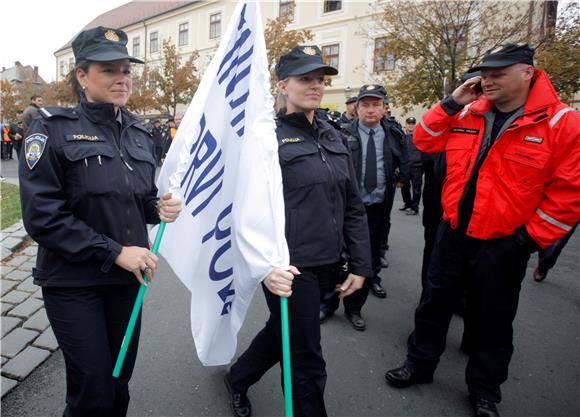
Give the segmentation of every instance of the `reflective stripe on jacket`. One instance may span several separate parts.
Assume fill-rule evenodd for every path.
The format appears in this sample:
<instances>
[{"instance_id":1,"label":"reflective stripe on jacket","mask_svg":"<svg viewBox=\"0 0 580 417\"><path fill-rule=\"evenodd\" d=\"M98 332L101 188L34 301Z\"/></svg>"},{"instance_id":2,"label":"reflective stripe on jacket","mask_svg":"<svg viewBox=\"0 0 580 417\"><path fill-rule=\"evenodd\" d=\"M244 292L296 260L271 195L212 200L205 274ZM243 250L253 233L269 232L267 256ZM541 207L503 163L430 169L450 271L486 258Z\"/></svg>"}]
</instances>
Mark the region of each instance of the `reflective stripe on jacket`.
<instances>
[{"instance_id":1,"label":"reflective stripe on jacket","mask_svg":"<svg viewBox=\"0 0 580 417\"><path fill-rule=\"evenodd\" d=\"M529 235L542 247L547 247L566 234L580 218L580 115L559 101L553 86L544 72L536 68L533 84L524 107L524 114L515 120L494 143L481 167L477 183L477 188L473 211L467 230L467 235L481 239L490 239L511 235L518 227L525 225ZM447 174L442 194L443 216L456 229L458 220L458 205L476 159L484 132L484 114L492 107L492 103L483 96L468 105L458 114L449 117L439 103L424 114L414 133L414 142L419 149L425 152L446 152L447 162Z\"/></svg>"}]
</instances>

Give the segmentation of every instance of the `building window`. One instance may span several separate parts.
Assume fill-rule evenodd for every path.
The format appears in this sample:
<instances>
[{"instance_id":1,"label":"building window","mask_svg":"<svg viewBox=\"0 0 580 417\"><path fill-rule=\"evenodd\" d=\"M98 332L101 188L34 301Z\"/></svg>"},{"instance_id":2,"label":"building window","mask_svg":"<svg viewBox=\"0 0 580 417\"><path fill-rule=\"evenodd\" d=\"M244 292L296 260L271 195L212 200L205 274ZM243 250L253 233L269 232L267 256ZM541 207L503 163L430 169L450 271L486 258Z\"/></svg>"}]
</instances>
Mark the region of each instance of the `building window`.
<instances>
[{"instance_id":1,"label":"building window","mask_svg":"<svg viewBox=\"0 0 580 417\"><path fill-rule=\"evenodd\" d=\"M325 0L324 3L324 13L332 12L337 11L342 9L342 1L334 0Z\"/></svg>"},{"instance_id":2,"label":"building window","mask_svg":"<svg viewBox=\"0 0 580 417\"><path fill-rule=\"evenodd\" d=\"M72 57L70 58L69 59L68 66L68 70L71 71L74 67L74 58Z\"/></svg>"},{"instance_id":3,"label":"building window","mask_svg":"<svg viewBox=\"0 0 580 417\"><path fill-rule=\"evenodd\" d=\"M183 23L179 24L179 28L178 45L181 46L188 45L189 31L189 23L185 22L187 23Z\"/></svg>"},{"instance_id":4,"label":"building window","mask_svg":"<svg viewBox=\"0 0 580 417\"><path fill-rule=\"evenodd\" d=\"M394 54L390 53L386 50L386 38L379 38L375 40L374 59L374 66L373 71L376 73L395 69L395 61Z\"/></svg>"},{"instance_id":5,"label":"building window","mask_svg":"<svg viewBox=\"0 0 580 417\"><path fill-rule=\"evenodd\" d=\"M339 44L333 44L331 45L323 46L322 49L323 60L326 64L338 69L339 63Z\"/></svg>"},{"instance_id":6,"label":"building window","mask_svg":"<svg viewBox=\"0 0 580 417\"><path fill-rule=\"evenodd\" d=\"M132 51L133 56L138 57L140 56L140 37L135 37L132 42L133 42L132 48L133 52Z\"/></svg>"},{"instance_id":7,"label":"building window","mask_svg":"<svg viewBox=\"0 0 580 417\"><path fill-rule=\"evenodd\" d=\"M150 33L150 53L155 53L159 51L158 32L156 31Z\"/></svg>"},{"instance_id":8,"label":"building window","mask_svg":"<svg viewBox=\"0 0 580 417\"><path fill-rule=\"evenodd\" d=\"M220 37L221 35L221 12L219 13L211 14L210 17L210 29L209 38L211 39L215 39Z\"/></svg>"},{"instance_id":9,"label":"building window","mask_svg":"<svg viewBox=\"0 0 580 417\"><path fill-rule=\"evenodd\" d=\"M65 77L67 75L66 70L66 62L63 60L61 60L60 63L60 73L62 77Z\"/></svg>"},{"instance_id":10,"label":"building window","mask_svg":"<svg viewBox=\"0 0 580 417\"><path fill-rule=\"evenodd\" d=\"M282 17L287 17L290 21L294 21L295 15L294 17L295 7L295 1L293 0L280 0L279 11L279 16Z\"/></svg>"}]
</instances>

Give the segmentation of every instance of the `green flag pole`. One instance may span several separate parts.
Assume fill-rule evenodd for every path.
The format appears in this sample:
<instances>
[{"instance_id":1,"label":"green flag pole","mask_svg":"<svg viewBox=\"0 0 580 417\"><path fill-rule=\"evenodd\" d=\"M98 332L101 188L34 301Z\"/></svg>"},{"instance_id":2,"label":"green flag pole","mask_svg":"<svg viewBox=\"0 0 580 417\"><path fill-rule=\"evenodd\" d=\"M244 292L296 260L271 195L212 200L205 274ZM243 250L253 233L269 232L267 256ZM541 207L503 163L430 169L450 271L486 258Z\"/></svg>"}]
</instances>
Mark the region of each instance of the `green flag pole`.
<instances>
[{"instance_id":1,"label":"green flag pole","mask_svg":"<svg viewBox=\"0 0 580 417\"><path fill-rule=\"evenodd\" d=\"M134 329L142 304L147 287L147 286L141 284L132 312L121 346L113 372L113 377L119 377L126 354ZM157 232L152 251L153 254L157 255L161 240L165 229L166 223L161 221ZM143 275L145 282L149 282L148 276Z\"/></svg>"},{"instance_id":2,"label":"green flag pole","mask_svg":"<svg viewBox=\"0 0 580 417\"><path fill-rule=\"evenodd\" d=\"M282 341L283 359L284 398L285 400L285 417L293 417L292 398L291 369L290 350L289 322L288 309L288 299L283 297L282 297L280 302L281 308Z\"/></svg>"}]
</instances>

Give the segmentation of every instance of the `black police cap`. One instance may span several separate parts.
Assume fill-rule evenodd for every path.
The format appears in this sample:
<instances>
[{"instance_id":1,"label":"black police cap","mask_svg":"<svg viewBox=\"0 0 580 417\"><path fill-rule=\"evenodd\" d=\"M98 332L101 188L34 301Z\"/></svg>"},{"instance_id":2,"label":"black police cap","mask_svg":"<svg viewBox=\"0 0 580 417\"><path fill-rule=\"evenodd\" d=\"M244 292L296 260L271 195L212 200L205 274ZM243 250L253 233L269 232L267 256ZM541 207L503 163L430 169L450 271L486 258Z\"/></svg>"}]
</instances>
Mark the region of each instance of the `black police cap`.
<instances>
[{"instance_id":1,"label":"black police cap","mask_svg":"<svg viewBox=\"0 0 580 417\"><path fill-rule=\"evenodd\" d=\"M495 49L486 51L481 64L473 68L474 71L486 68L497 68L506 67L520 63L531 65L533 65L534 50L526 44L507 43L509 44L504 44Z\"/></svg>"},{"instance_id":2,"label":"black police cap","mask_svg":"<svg viewBox=\"0 0 580 417\"><path fill-rule=\"evenodd\" d=\"M278 79L283 80L292 75L302 75L319 69L323 69L326 75L338 75L338 70L337 69L324 63L322 59L322 54L319 48L314 45L301 45L294 48L287 54L280 57L279 61L275 68Z\"/></svg>"},{"instance_id":3,"label":"black police cap","mask_svg":"<svg viewBox=\"0 0 580 417\"><path fill-rule=\"evenodd\" d=\"M479 76L481 76L481 72L480 70L475 68L471 68L465 73L461 76L461 81L464 82L472 78Z\"/></svg>"},{"instance_id":4,"label":"black police cap","mask_svg":"<svg viewBox=\"0 0 580 417\"><path fill-rule=\"evenodd\" d=\"M354 97L350 97L346 100L345 104L349 104L354 103L357 101L357 97L355 95Z\"/></svg>"},{"instance_id":5,"label":"black police cap","mask_svg":"<svg viewBox=\"0 0 580 417\"><path fill-rule=\"evenodd\" d=\"M362 98L369 97L374 97L382 99L387 105L388 101L387 93L384 87L380 85L374 84L364 85L360 88L358 96L357 95L357 100L361 100Z\"/></svg>"},{"instance_id":6,"label":"black police cap","mask_svg":"<svg viewBox=\"0 0 580 417\"><path fill-rule=\"evenodd\" d=\"M415 117L409 117L406 119L406 123L411 124L416 124L416 120Z\"/></svg>"},{"instance_id":7,"label":"black police cap","mask_svg":"<svg viewBox=\"0 0 580 417\"><path fill-rule=\"evenodd\" d=\"M126 47L127 43L127 36L125 31L100 26L83 31L76 37L72 43L73 52L77 62L84 60L102 62L106 62L127 59L132 62L139 63L145 62L129 55Z\"/></svg>"}]
</instances>

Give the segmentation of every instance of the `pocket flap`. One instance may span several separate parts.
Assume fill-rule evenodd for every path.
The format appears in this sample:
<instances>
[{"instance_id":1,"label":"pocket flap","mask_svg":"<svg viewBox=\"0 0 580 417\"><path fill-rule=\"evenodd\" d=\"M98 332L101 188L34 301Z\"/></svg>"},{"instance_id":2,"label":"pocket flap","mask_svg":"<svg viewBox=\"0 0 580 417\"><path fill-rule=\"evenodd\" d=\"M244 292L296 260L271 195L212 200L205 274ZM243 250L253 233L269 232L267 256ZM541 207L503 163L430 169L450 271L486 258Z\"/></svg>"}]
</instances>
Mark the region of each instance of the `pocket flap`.
<instances>
[{"instance_id":1,"label":"pocket flap","mask_svg":"<svg viewBox=\"0 0 580 417\"><path fill-rule=\"evenodd\" d=\"M506 159L529 166L539 169L543 169L545 166L550 156L550 154L541 150L529 147L517 146L510 146L506 151L503 156Z\"/></svg>"},{"instance_id":2,"label":"pocket flap","mask_svg":"<svg viewBox=\"0 0 580 417\"><path fill-rule=\"evenodd\" d=\"M127 150L128 154L134 159L140 161L148 162L154 165L156 164L153 154L145 149L143 149L132 147L128 147Z\"/></svg>"},{"instance_id":3,"label":"pocket flap","mask_svg":"<svg viewBox=\"0 0 580 417\"><path fill-rule=\"evenodd\" d=\"M63 152L68 161L74 162L86 158L99 156L103 156L111 158L115 155L115 151L112 147L105 143L85 142L76 142L73 144L63 146Z\"/></svg>"}]
</instances>

